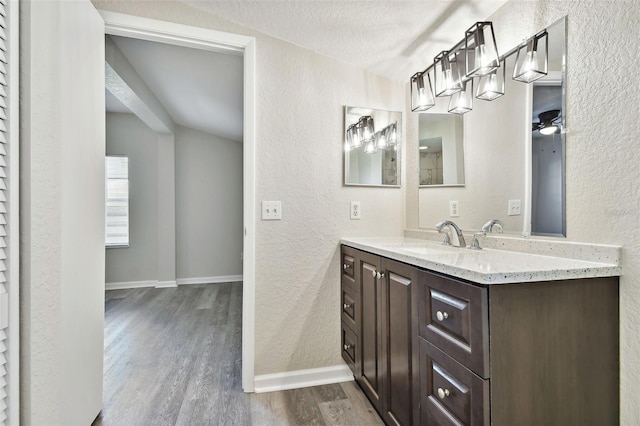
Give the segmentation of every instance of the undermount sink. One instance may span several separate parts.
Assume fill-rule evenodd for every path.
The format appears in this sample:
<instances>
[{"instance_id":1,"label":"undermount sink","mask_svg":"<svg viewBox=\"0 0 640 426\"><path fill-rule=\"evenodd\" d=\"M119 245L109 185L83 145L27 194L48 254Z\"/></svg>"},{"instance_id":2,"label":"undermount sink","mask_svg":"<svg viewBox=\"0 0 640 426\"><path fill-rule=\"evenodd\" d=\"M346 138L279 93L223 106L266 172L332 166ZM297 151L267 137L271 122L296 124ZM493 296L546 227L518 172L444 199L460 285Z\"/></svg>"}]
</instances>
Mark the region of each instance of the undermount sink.
<instances>
[{"instance_id":1,"label":"undermount sink","mask_svg":"<svg viewBox=\"0 0 640 426\"><path fill-rule=\"evenodd\" d=\"M381 246L404 252L408 252L412 254L425 255L447 254L458 253L462 250L467 250L455 247L438 244L422 243L390 243L388 244L381 244Z\"/></svg>"}]
</instances>

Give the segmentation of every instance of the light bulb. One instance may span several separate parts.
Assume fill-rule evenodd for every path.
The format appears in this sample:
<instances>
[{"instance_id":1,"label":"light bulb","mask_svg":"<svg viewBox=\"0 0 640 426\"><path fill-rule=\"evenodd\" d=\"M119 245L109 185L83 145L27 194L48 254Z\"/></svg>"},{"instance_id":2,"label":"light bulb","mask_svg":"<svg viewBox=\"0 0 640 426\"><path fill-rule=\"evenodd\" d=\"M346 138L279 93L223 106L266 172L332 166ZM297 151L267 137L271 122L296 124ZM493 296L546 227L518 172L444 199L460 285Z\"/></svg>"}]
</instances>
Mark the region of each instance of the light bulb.
<instances>
[{"instance_id":1,"label":"light bulb","mask_svg":"<svg viewBox=\"0 0 640 426\"><path fill-rule=\"evenodd\" d=\"M537 65L537 53L534 49L533 51L528 51L524 60L522 67L523 73L523 77L528 80L531 80L536 74L535 70Z\"/></svg>"},{"instance_id":2,"label":"light bulb","mask_svg":"<svg viewBox=\"0 0 640 426\"><path fill-rule=\"evenodd\" d=\"M376 144L372 141L368 141L370 142L367 142L364 148L364 152L370 154L376 153L377 152L377 148Z\"/></svg>"},{"instance_id":3,"label":"light bulb","mask_svg":"<svg viewBox=\"0 0 640 426\"><path fill-rule=\"evenodd\" d=\"M445 86L447 90L452 90L456 88L455 81L453 78L451 69L448 69L444 70L444 76Z\"/></svg>"}]
</instances>

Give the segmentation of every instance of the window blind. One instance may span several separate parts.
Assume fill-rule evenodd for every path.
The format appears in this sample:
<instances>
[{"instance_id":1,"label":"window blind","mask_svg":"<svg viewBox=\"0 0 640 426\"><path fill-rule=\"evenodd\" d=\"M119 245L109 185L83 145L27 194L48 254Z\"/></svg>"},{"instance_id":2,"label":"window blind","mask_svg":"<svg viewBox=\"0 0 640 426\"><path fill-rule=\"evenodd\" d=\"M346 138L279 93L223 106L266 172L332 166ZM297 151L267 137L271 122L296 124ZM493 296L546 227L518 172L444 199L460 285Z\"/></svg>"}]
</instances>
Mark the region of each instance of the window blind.
<instances>
[{"instance_id":1,"label":"window blind","mask_svg":"<svg viewBox=\"0 0 640 426\"><path fill-rule=\"evenodd\" d=\"M129 246L129 193L128 170L128 157L124 156L107 156L105 165L106 175L106 188L105 192L106 196L105 237L106 247Z\"/></svg>"},{"instance_id":2,"label":"window blind","mask_svg":"<svg viewBox=\"0 0 640 426\"><path fill-rule=\"evenodd\" d=\"M17 356L18 352L17 295L17 267L15 272L9 270L10 260L13 264L14 249L17 245L17 235L14 239L13 221L17 221L17 203L12 204L12 195L17 193L17 174L10 169L10 160L11 150L15 145L13 141L18 137L9 131L13 129L9 120L12 112L8 107L13 104L9 96L11 90L18 83L11 81L9 61L17 52L10 52L9 47L17 50L17 40L9 40L9 36L13 36L16 32L10 32L9 22L17 12L9 14L9 6L17 6L17 3L7 4L7 0L0 0L0 425L17 424L19 420L18 405L18 369Z\"/></svg>"}]
</instances>

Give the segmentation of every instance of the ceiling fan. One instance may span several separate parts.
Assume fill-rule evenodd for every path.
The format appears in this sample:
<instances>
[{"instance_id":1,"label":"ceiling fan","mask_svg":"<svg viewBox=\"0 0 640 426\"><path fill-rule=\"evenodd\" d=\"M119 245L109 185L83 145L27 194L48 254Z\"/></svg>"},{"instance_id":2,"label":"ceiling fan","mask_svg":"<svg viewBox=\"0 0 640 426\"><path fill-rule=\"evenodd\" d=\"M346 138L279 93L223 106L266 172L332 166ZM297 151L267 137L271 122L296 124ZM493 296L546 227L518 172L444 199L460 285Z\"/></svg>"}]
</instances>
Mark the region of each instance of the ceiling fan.
<instances>
[{"instance_id":1,"label":"ceiling fan","mask_svg":"<svg viewBox=\"0 0 640 426\"><path fill-rule=\"evenodd\" d=\"M532 131L538 130L541 134L546 135L550 135L556 133L560 131L561 119L560 110L549 110L538 114L539 122L532 123Z\"/></svg>"}]
</instances>

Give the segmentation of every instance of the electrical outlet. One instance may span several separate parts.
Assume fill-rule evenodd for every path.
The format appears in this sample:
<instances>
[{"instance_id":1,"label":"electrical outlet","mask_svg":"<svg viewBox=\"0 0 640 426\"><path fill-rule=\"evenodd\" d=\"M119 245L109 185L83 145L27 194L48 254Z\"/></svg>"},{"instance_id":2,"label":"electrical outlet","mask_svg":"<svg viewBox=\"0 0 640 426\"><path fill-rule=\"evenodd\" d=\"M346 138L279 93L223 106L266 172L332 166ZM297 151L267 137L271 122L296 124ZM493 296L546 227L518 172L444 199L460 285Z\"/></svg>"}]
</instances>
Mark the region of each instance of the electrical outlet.
<instances>
[{"instance_id":1,"label":"electrical outlet","mask_svg":"<svg viewBox=\"0 0 640 426\"><path fill-rule=\"evenodd\" d=\"M282 220L281 210L282 212L281 201L262 201L262 220Z\"/></svg>"},{"instance_id":2,"label":"electrical outlet","mask_svg":"<svg viewBox=\"0 0 640 426\"><path fill-rule=\"evenodd\" d=\"M521 200L509 200L508 203L508 215L511 216L516 216L521 214Z\"/></svg>"},{"instance_id":3,"label":"electrical outlet","mask_svg":"<svg viewBox=\"0 0 640 426\"><path fill-rule=\"evenodd\" d=\"M350 206L350 219L354 220L358 220L361 219L361 203L358 201L351 201Z\"/></svg>"},{"instance_id":4,"label":"electrical outlet","mask_svg":"<svg viewBox=\"0 0 640 426\"><path fill-rule=\"evenodd\" d=\"M459 205L458 201L455 201L453 200L449 202L449 211L450 217L459 217Z\"/></svg>"}]
</instances>

